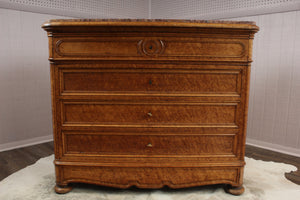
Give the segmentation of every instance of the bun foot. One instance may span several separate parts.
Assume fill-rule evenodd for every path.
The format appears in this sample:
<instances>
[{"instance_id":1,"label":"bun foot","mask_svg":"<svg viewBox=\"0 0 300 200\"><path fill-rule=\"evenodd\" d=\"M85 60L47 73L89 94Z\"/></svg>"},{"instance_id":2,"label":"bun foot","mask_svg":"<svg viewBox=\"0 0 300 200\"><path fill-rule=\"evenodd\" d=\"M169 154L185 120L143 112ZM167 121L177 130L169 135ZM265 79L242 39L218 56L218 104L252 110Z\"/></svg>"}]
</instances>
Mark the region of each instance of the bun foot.
<instances>
[{"instance_id":1,"label":"bun foot","mask_svg":"<svg viewBox=\"0 0 300 200\"><path fill-rule=\"evenodd\" d=\"M230 185L226 185L228 186L225 186L224 191L225 189L225 192L233 195L237 195L235 196L243 194L245 189L244 188L243 186L234 187Z\"/></svg>"},{"instance_id":2,"label":"bun foot","mask_svg":"<svg viewBox=\"0 0 300 200\"><path fill-rule=\"evenodd\" d=\"M56 193L59 194L65 194L69 192L73 189L71 186L67 186L66 184L66 186L62 186L56 185L55 188L54 187Z\"/></svg>"}]
</instances>

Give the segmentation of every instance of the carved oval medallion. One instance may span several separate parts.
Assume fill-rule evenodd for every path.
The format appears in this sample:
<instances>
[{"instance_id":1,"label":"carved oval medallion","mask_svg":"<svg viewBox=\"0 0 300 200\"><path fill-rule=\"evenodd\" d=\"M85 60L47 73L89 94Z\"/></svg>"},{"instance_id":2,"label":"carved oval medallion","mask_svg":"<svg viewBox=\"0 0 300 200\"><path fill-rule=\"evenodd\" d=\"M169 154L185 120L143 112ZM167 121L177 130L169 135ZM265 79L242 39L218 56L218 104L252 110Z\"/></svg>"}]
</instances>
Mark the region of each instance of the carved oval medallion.
<instances>
[{"instance_id":1,"label":"carved oval medallion","mask_svg":"<svg viewBox=\"0 0 300 200\"><path fill-rule=\"evenodd\" d=\"M140 54L148 56L157 56L163 53L165 46L163 41L161 40L140 40L138 43L138 50Z\"/></svg>"}]
</instances>

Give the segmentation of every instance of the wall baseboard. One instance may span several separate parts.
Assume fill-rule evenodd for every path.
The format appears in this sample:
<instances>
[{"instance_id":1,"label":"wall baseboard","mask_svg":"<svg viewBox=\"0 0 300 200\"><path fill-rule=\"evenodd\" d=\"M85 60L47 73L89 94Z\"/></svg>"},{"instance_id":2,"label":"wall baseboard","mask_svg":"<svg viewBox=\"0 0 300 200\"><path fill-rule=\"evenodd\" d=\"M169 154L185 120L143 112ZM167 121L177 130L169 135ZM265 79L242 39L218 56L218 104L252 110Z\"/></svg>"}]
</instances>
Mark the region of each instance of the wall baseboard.
<instances>
[{"instance_id":1,"label":"wall baseboard","mask_svg":"<svg viewBox=\"0 0 300 200\"><path fill-rule=\"evenodd\" d=\"M6 151L19 148L30 146L47 142L53 141L53 135L46 135L48 136L44 136L28 139L22 140L14 142L7 143L3 144L0 144L0 152Z\"/></svg>"},{"instance_id":2,"label":"wall baseboard","mask_svg":"<svg viewBox=\"0 0 300 200\"><path fill-rule=\"evenodd\" d=\"M248 139L247 137L246 144L249 145L265 149L277 152L286 154L291 155L298 157L300 157L300 149L288 147L276 144L269 143L267 142L260 141L253 139Z\"/></svg>"}]
</instances>

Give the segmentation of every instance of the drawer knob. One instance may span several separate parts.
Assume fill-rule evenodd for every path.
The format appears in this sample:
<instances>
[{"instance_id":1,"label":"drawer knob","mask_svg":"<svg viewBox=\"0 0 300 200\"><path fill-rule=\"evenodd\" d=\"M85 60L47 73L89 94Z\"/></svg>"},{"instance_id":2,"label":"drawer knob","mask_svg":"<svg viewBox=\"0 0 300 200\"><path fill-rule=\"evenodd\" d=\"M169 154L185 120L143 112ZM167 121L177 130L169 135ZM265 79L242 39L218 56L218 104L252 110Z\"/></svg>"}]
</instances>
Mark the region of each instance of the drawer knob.
<instances>
[{"instance_id":1,"label":"drawer knob","mask_svg":"<svg viewBox=\"0 0 300 200\"><path fill-rule=\"evenodd\" d=\"M152 85L152 80L150 79L149 81L149 85Z\"/></svg>"},{"instance_id":2,"label":"drawer knob","mask_svg":"<svg viewBox=\"0 0 300 200\"><path fill-rule=\"evenodd\" d=\"M151 114L153 113L149 112L146 114L151 117L153 115Z\"/></svg>"},{"instance_id":3,"label":"drawer knob","mask_svg":"<svg viewBox=\"0 0 300 200\"><path fill-rule=\"evenodd\" d=\"M146 147L152 147L154 146L150 143L146 145L148 146Z\"/></svg>"}]
</instances>

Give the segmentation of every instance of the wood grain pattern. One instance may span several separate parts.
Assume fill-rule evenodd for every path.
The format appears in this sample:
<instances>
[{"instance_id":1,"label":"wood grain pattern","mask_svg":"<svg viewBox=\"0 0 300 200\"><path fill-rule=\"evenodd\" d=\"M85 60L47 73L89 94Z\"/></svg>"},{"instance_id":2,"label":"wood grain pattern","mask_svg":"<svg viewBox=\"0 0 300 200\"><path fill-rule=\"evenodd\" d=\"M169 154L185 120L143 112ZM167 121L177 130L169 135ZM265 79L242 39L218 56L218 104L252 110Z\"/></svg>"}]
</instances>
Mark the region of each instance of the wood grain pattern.
<instances>
[{"instance_id":1,"label":"wood grain pattern","mask_svg":"<svg viewBox=\"0 0 300 200\"><path fill-rule=\"evenodd\" d=\"M202 60L208 60L212 59L217 60L235 60L240 61L247 60L248 43L248 39L234 39L230 38L222 39L214 38L216 39L206 38L184 38L184 36L176 38L164 37L165 36L155 37L136 37L124 38L119 36L113 37L104 36L100 37L86 37L83 39L82 37L66 38L54 38L55 47L54 50L54 58L65 58L69 59L72 58L76 59L80 58L91 59L108 59L113 60L126 58L127 60L160 59L169 59Z\"/></svg>"},{"instance_id":2,"label":"wood grain pattern","mask_svg":"<svg viewBox=\"0 0 300 200\"><path fill-rule=\"evenodd\" d=\"M134 157L139 156L146 157L153 156L157 157L166 156L176 156L180 157L185 156L201 156L230 155L234 156L234 143L235 135L203 135L199 136L193 135L170 135L166 136L162 135L153 135L149 134L145 135L131 135L127 134L117 135L112 134L106 135L102 133L85 134L75 133L64 133L64 149L65 154L90 155L104 156L106 155L121 156Z\"/></svg>"},{"instance_id":3,"label":"wood grain pattern","mask_svg":"<svg viewBox=\"0 0 300 200\"><path fill-rule=\"evenodd\" d=\"M48 31L50 51L54 137L55 141L56 191L62 193L69 191L68 183L79 182L126 188L134 185L143 188L159 188L166 185L173 188L178 188L209 184L229 184L232 188L227 191L233 194L242 194L242 189L249 85L251 55L253 35L259 29L255 25L238 23L224 23L210 22L206 23L179 21L130 21L76 20L66 21L57 20L44 24L43 28Z\"/></svg>"},{"instance_id":4,"label":"wood grain pattern","mask_svg":"<svg viewBox=\"0 0 300 200\"><path fill-rule=\"evenodd\" d=\"M240 172L238 167L208 168L164 168L146 167L142 168L128 167L93 167L71 166L59 166L61 173L59 185L66 185L70 182L78 182L89 183L121 188L127 188L131 186L136 186L140 188L161 188L164 186L168 186L172 188L192 187L202 185L223 183L235 185Z\"/></svg>"},{"instance_id":5,"label":"wood grain pattern","mask_svg":"<svg viewBox=\"0 0 300 200\"><path fill-rule=\"evenodd\" d=\"M199 125L203 124L226 125L236 125L236 121L237 103L193 103L188 104L186 103L164 103L136 102L109 103L103 102L62 102L62 123L65 124L121 124L182 124Z\"/></svg>"},{"instance_id":6,"label":"wood grain pattern","mask_svg":"<svg viewBox=\"0 0 300 200\"><path fill-rule=\"evenodd\" d=\"M113 70L111 69L107 70L103 69L86 69L84 70L64 69L60 71L61 75L61 93L66 94L72 92L76 92L81 93L86 92L97 93L97 92L114 94L115 93L129 92L134 93L159 93L161 96L164 93L172 93L199 94L199 93L240 95L241 83L241 70L164 70L136 69L132 70L118 69Z\"/></svg>"}]
</instances>

